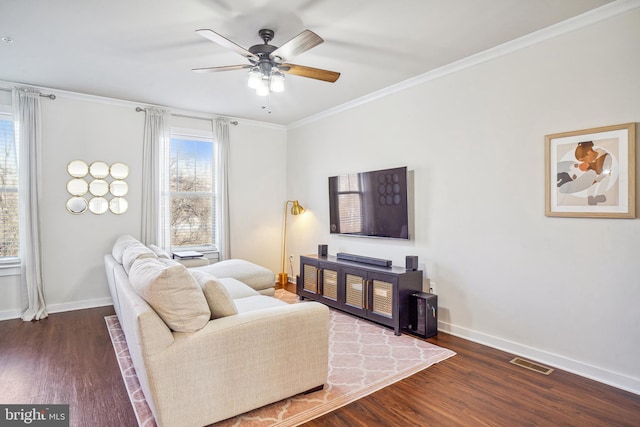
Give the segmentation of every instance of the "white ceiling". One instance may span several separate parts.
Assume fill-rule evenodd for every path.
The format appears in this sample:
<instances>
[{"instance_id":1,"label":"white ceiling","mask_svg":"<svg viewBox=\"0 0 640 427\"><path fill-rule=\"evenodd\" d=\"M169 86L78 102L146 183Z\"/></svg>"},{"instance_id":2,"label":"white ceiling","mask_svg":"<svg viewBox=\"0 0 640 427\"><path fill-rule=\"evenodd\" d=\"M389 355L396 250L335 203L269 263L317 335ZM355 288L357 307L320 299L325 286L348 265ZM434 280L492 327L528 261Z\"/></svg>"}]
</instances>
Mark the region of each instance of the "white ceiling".
<instances>
[{"instance_id":1,"label":"white ceiling","mask_svg":"<svg viewBox=\"0 0 640 427\"><path fill-rule=\"evenodd\" d=\"M0 0L0 36L14 39L10 44L0 42L0 80L182 109L281 124L289 124L570 18L606 4L612 0L235 0ZM340 79L334 84L290 75L286 79L286 91L262 99L246 86L246 70L202 74L191 72L192 68L249 63L243 57L197 35L194 30L207 27L246 48L261 42L257 35L259 28L270 28L276 32L272 45L280 46L307 28L315 32L326 42L292 59L292 63L342 72Z\"/></svg>"}]
</instances>

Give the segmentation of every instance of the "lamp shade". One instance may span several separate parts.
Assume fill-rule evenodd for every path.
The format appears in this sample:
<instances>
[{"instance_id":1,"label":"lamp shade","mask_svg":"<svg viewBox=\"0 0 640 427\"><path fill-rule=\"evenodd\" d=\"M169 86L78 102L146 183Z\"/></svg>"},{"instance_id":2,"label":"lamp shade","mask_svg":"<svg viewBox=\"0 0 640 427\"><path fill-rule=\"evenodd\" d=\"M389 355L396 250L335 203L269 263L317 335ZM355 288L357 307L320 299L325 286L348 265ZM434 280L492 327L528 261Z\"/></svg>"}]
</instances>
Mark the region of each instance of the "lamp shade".
<instances>
[{"instance_id":1,"label":"lamp shade","mask_svg":"<svg viewBox=\"0 0 640 427\"><path fill-rule=\"evenodd\" d=\"M256 94L259 96L265 96L269 95L270 91L269 86L269 82L268 78L263 77L260 81L256 89Z\"/></svg>"},{"instance_id":2,"label":"lamp shade","mask_svg":"<svg viewBox=\"0 0 640 427\"><path fill-rule=\"evenodd\" d=\"M291 214L294 215L298 215L304 213L304 209L299 203L297 200L294 200L293 203L291 210Z\"/></svg>"},{"instance_id":3,"label":"lamp shade","mask_svg":"<svg viewBox=\"0 0 640 427\"><path fill-rule=\"evenodd\" d=\"M276 69L273 69L270 78L270 90L273 92L283 92L284 90L284 75L281 73Z\"/></svg>"},{"instance_id":4,"label":"lamp shade","mask_svg":"<svg viewBox=\"0 0 640 427\"><path fill-rule=\"evenodd\" d=\"M255 67L252 67L248 74L249 75L248 80L248 87L256 90L261 83L262 78L262 74L259 69L260 68L253 66Z\"/></svg>"}]
</instances>

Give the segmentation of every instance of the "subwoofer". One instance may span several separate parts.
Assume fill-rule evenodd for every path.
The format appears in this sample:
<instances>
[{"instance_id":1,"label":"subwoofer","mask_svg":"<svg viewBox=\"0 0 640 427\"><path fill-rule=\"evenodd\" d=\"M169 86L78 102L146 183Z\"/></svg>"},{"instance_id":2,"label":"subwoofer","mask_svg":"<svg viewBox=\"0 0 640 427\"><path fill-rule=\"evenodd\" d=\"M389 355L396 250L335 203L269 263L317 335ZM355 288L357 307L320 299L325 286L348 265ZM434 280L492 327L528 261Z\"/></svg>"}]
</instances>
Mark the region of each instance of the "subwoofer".
<instances>
[{"instance_id":1,"label":"subwoofer","mask_svg":"<svg viewBox=\"0 0 640 427\"><path fill-rule=\"evenodd\" d=\"M419 292L409 295L409 324L406 332L427 338L437 335L438 330L437 301L437 295L422 292Z\"/></svg>"}]
</instances>

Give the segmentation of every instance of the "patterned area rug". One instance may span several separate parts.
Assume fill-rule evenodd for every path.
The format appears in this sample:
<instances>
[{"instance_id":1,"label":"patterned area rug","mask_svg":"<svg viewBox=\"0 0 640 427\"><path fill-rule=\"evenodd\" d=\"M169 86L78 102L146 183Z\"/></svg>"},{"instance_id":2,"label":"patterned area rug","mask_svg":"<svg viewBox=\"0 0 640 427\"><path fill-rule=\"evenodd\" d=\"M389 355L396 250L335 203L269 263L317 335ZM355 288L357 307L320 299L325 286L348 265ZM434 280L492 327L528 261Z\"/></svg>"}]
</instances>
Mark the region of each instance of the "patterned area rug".
<instances>
[{"instance_id":1,"label":"patterned area rug","mask_svg":"<svg viewBox=\"0 0 640 427\"><path fill-rule=\"evenodd\" d=\"M281 426L295 426L320 416L365 396L454 355L452 351L406 335L395 336L392 330L331 309L330 320L329 377L324 389L307 395L298 395L215 424L214 427ZM120 367L139 425L143 427L155 427L156 423L140 388L117 317L111 316L105 318ZM275 296L290 303L296 303L296 295L279 289Z\"/></svg>"}]
</instances>

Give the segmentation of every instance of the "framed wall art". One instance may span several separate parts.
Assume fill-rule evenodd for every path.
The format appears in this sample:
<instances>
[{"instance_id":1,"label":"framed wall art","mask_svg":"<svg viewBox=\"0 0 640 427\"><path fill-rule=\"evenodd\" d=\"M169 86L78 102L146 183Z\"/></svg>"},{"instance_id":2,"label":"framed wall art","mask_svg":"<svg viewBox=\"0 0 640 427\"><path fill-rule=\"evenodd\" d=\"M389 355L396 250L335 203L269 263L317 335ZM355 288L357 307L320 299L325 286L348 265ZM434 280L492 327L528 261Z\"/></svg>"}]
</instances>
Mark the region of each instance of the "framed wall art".
<instances>
[{"instance_id":1,"label":"framed wall art","mask_svg":"<svg viewBox=\"0 0 640 427\"><path fill-rule=\"evenodd\" d=\"M554 134L545 136L545 191L546 195L545 216L566 217L635 218L635 123L622 124Z\"/></svg>"}]
</instances>

